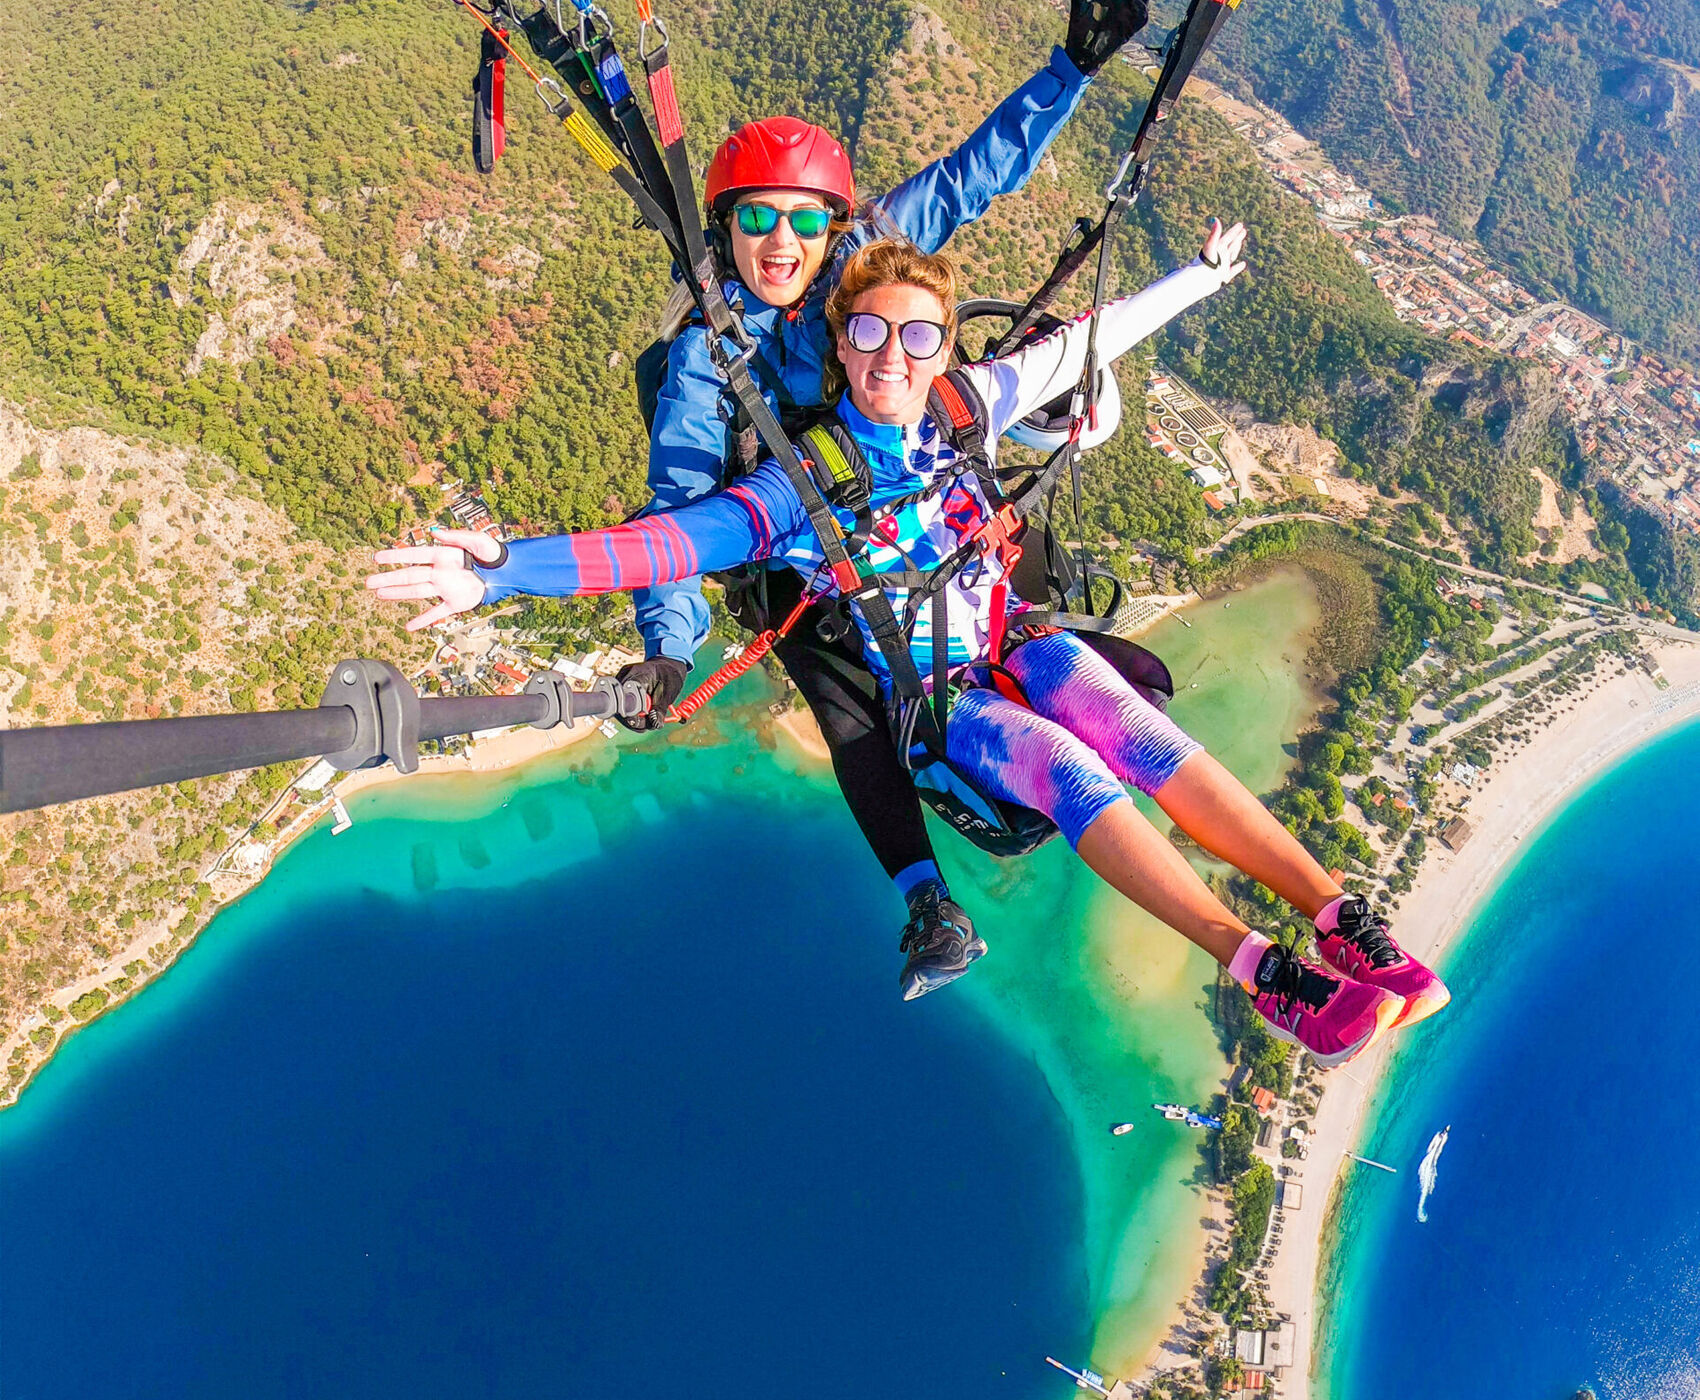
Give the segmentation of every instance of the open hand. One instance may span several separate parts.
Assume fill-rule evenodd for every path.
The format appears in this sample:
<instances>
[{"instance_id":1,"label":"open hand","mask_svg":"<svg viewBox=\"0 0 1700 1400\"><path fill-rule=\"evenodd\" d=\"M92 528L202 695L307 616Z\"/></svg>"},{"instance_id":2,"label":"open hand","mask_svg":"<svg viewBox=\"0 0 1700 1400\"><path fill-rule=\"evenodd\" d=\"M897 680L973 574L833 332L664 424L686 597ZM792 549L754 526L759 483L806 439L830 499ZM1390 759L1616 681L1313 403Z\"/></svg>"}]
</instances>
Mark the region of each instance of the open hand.
<instances>
[{"instance_id":1,"label":"open hand","mask_svg":"<svg viewBox=\"0 0 1700 1400\"><path fill-rule=\"evenodd\" d=\"M1245 226L1239 222L1225 230L1219 219L1213 217L1200 256L1205 265L1220 270L1221 281L1224 286L1245 270L1246 264L1240 260L1247 234Z\"/></svg>"},{"instance_id":2,"label":"open hand","mask_svg":"<svg viewBox=\"0 0 1700 1400\"><path fill-rule=\"evenodd\" d=\"M444 529L432 531L437 544L380 550L373 555L374 564L398 566L367 577L365 586L385 600L440 599L439 603L405 623L407 631L419 631L480 605L484 599L485 583L468 567L468 554L483 563L493 563L501 556L498 542L478 531Z\"/></svg>"}]
</instances>

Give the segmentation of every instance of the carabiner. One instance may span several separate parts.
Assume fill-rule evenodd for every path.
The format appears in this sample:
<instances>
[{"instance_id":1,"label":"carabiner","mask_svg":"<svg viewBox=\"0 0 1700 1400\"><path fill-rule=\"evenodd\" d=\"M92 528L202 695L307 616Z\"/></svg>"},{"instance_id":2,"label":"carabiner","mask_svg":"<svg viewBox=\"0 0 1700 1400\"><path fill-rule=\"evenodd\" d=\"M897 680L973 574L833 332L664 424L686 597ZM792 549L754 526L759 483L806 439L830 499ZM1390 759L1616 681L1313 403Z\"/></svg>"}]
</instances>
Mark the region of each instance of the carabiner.
<instances>
[{"instance_id":1,"label":"carabiner","mask_svg":"<svg viewBox=\"0 0 1700 1400\"><path fill-rule=\"evenodd\" d=\"M612 42L613 26L608 14L598 6L574 0L581 10L578 44L581 49L589 49L596 38Z\"/></svg>"},{"instance_id":2,"label":"carabiner","mask_svg":"<svg viewBox=\"0 0 1700 1400\"><path fill-rule=\"evenodd\" d=\"M1134 157L1134 151L1130 148L1123 158L1114 177L1105 190L1105 197L1112 204L1122 198L1122 191L1121 187L1127 176Z\"/></svg>"},{"instance_id":3,"label":"carabiner","mask_svg":"<svg viewBox=\"0 0 1700 1400\"><path fill-rule=\"evenodd\" d=\"M668 31L663 20L658 17L654 17L640 25L639 42L639 59L647 64L653 58L657 58L666 52L670 42ZM649 31L651 27L659 33L660 42L653 50L649 46Z\"/></svg>"},{"instance_id":4,"label":"carabiner","mask_svg":"<svg viewBox=\"0 0 1700 1400\"><path fill-rule=\"evenodd\" d=\"M535 89L540 100L548 112L557 119L565 121L573 112L570 99L556 79L552 77L543 77L536 84ZM558 101L552 102L545 89L556 94Z\"/></svg>"}]
</instances>

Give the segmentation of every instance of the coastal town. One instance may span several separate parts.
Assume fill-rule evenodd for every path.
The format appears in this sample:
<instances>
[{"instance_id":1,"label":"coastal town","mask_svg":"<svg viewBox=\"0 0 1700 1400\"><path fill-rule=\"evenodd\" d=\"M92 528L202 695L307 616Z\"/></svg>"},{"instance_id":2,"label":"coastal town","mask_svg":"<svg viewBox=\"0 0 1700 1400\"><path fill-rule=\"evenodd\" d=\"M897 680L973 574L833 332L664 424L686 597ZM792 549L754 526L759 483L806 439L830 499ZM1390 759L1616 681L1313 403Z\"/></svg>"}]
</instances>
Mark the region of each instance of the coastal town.
<instances>
[{"instance_id":1,"label":"coastal town","mask_svg":"<svg viewBox=\"0 0 1700 1400\"><path fill-rule=\"evenodd\" d=\"M1543 299L1491 264L1482 250L1439 229L1431 218L1390 212L1380 199L1330 162L1317 144L1299 133L1282 115L1253 98L1241 98L1196 79L1201 98L1249 143L1261 165L1281 186L1311 203L1322 226L1348 248L1402 319L1463 344L1540 362L1553 372L1580 446L1589 463L1671 527L1700 533L1700 376L1618 333L1577 307Z\"/></svg>"}]
</instances>

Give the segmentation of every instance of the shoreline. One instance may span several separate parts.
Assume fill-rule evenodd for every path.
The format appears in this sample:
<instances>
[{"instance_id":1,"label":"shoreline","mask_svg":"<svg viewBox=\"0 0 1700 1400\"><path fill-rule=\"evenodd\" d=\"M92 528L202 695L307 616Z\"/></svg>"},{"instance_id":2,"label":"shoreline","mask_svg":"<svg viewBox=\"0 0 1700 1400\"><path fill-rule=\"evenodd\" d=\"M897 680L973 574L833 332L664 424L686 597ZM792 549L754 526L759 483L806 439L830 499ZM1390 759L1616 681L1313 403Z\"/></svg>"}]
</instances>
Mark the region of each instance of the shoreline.
<instances>
[{"instance_id":1,"label":"shoreline","mask_svg":"<svg viewBox=\"0 0 1700 1400\"><path fill-rule=\"evenodd\" d=\"M1639 669L1609 677L1558 714L1515 753L1499 755L1470 800L1467 814L1476 829L1461 851L1451 853L1435 840L1412 888L1393 912L1393 925L1401 944L1422 960L1440 966L1457 945L1474 912L1519 855L1519 846L1601 775L1640 748L1700 716L1700 643L1645 639L1669 684L1662 690ZM1388 1084L1387 1069L1399 1043L1396 1032L1349 1067L1329 1075L1310 1129L1308 1162L1295 1177L1305 1188L1305 1207L1286 1214L1286 1240L1270 1265L1269 1297L1275 1310L1290 1314L1295 1328L1294 1354L1281 1384L1282 1400L1328 1400L1318 1380L1318 1332L1329 1316L1323 1296L1338 1243L1329 1227L1344 1177L1345 1153L1358 1147L1371 1110ZM1455 1005L1442 1015L1467 1010Z\"/></svg>"},{"instance_id":2,"label":"shoreline","mask_svg":"<svg viewBox=\"0 0 1700 1400\"><path fill-rule=\"evenodd\" d=\"M598 732L598 724L586 718L543 730L526 726L488 737L463 756L422 755L415 773L402 774L392 764L344 773L319 803L296 810L273 838L264 861L256 867L239 870L226 864L241 842L227 850L205 877L217 899L198 926L170 949L168 927L186 912L181 904L169 910L163 920L142 930L95 970L54 991L44 1002L56 1006L69 1025L55 1037L47 1054L35 1059L26 1075L0 1101L0 1113L16 1105L33 1081L76 1034L123 1006L167 974L220 913L259 887L283 853L332 815L331 793L345 802L359 793L405 781L425 778L483 775L517 768L580 743ZM133 980L133 985L86 1018L78 1018L70 1007L82 995L104 987L136 961L142 961L147 973ZM22 1023L17 1033L0 1044L0 1054L10 1054L13 1046L28 1043L29 1032L48 1021L39 1013ZM279 809L275 804L263 821ZM167 947L169 956L158 956Z\"/></svg>"}]
</instances>

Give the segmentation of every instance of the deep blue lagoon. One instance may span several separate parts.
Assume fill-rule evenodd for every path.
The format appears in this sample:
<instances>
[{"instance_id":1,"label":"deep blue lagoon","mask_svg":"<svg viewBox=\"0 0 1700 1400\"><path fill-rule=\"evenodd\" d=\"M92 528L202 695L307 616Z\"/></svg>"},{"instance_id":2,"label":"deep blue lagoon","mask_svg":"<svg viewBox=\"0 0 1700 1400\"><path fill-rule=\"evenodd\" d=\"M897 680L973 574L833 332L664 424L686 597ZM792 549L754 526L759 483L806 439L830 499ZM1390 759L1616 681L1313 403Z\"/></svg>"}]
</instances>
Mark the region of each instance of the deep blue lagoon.
<instances>
[{"instance_id":1,"label":"deep blue lagoon","mask_svg":"<svg viewBox=\"0 0 1700 1400\"><path fill-rule=\"evenodd\" d=\"M1400 1166L1397 1179L1370 1170L1354 1174L1344 1202L1330 1335L1332 1400L1567 1400L1585 1384L1605 1400L1691 1400L1700 1390L1700 1030L1695 1011L1695 952L1700 916L1700 727L1690 727L1640 752L1585 791L1534 840L1487 903L1445 970L1456 997L1449 1011L1411 1033L1368 1137L1368 1155ZM1416 1222L1416 1169L1433 1134L1451 1124L1424 1225Z\"/></svg>"},{"instance_id":2,"label":"deep blue lagoon","mask_svg":"<svg viewBox=\"0 0 1700 1400\"><path fill-rule=\"evenodd\" d=\"M626 746L617 768L483 786L454 805L385 793L365 801L346 836L315 832L144 996L77 1036L0 1124L0 1395L35 1397L537 1397L679 1392L701 1397L1032 1395L1044 1388L1043 1354L1083 1354L1090 1334L1079 1178L1063 1119L1035 1065L963 996L903 1006L895 999L897 908L834 795L755 760L754 744L693 747Z\"/></svg>"}]
</instances>

